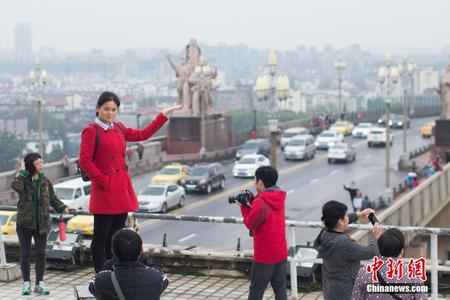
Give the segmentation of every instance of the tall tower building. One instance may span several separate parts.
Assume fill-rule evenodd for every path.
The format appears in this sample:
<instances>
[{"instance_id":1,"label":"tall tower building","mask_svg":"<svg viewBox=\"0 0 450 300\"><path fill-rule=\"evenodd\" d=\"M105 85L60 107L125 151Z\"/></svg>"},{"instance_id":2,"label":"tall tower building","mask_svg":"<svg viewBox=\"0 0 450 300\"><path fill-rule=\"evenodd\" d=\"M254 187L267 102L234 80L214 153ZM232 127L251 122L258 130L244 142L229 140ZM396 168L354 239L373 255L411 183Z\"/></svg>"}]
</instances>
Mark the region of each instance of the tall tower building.
<instances>
[{"instance_id":1,"label":"tall tower building","mask_svg":"<svg viewBox=\"0 0 450 300\"><path fill-rule=\"evenodd\" d=\"M21 62L25 62L31 60L32 56L32 32L30 23L22 22L24 23L19 23L15 25L14 32L14 42L16 59Z\"/></svg>"}]
</instances>

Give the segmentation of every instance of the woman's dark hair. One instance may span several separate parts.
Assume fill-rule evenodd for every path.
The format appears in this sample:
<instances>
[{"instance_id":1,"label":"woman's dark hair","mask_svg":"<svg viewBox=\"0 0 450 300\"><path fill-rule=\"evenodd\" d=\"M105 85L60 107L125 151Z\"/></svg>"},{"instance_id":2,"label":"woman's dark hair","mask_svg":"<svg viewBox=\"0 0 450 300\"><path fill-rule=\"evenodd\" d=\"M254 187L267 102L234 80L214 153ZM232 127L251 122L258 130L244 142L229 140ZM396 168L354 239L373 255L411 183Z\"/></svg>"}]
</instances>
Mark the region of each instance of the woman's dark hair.
<instances>
[{"instance_id":1,"label":"woman's dark hair","mask_svg":"<svg viewBox=\"0 0 450 300\"><path fill-rule=\"evenodd\" d=\"M120 102L119 97L115 94L111 92L107 91L104 91L99 97L96 107L99 108L107 102L112 101L114 101L118 108L120 107ZM98 112L96 112L96 116L98 116Z\"/></svg>"},{"instance_id":2,"label":"woman's dark hair","mask_svg":"<svg viewBox=\"0 0 450 300\"><path fill-rule=\"evenodd\" d=\"M141 238L139 234L131 229L125 228L121 229L114 234L112 238L112 249L119 262L133 262L138 260L141 253L143 243Z\"/></svg>"},{"instance_id":3,"label":"woman's dark hair","mask_svg":"<svg viewBox=\"0 0 450 300\"><path fill-rule=\"evenodd\" d=\"M339 219L343 219L347 213L348 209L346 205L342 203L337 201L331 200L324 204L322 208L322 216L321 220L323 221L326 228L331 230L335 228L337 223Z\"/></svg>"},{"instance_id":4,"label":"woman's dark hair","mask_svg":"<svg viewBox=\"0 0 450 300\"><path fill-rule=\"evenodd\" d=\"M32 175L36 173L37 171L35 166L34 165L34 161L35 161L42 158L41 157L40 154L36 153L30 153L26 155L24 159L25 169Z\"/></svg>"},{"instance_id":5,"label":"woman's dark hair","mask_svg":"<svg viewBox=\"0 0 450 300\"><path fill-rule=\"evenodd\" d=\"M377 242L379 250L381 255L387 257L398 257L405 246L405 239L403 233L397 229L392 228L383 232L379 238Z\"/></svg>"}]
</instances>

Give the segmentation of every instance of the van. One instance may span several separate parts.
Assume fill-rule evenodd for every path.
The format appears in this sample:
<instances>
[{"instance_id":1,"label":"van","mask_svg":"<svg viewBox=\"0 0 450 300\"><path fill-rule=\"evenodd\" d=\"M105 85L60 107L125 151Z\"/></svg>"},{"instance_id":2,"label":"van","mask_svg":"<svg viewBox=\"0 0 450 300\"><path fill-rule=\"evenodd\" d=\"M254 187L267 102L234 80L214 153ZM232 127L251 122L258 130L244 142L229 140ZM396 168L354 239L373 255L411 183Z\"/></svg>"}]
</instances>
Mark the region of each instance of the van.
<instances>
[{"instance_id":1,"label":"van","mask_svg":"<svg viewBox=\"0 0 450 300\"><path fill-rule=\"evenodd\" d=\"M66 205L77 210L88 211L90 197L91 187L91 182L84 182L81 177L59 183L54 185L54 190L57 197Z\"/></svg>"},{"instance_id":2,"label":"van","mask_svg":"<svg viewBox=\"0 0 450 300\"><path fill-rule=\"evenodd\" d=\"M308 129L307 129L304 127L294 127L292 128L286 129L283 133L281 137L281 143L280 141L281 149L283 149L287 145L291 138L295 137L293 136L304 135L308 135Z\"/></svg>"},{"instance_id":3,"label":"van","mask_svg":"<svg viewBox=\"0 0 450 300\"><path fill-rule=\"evenodd\" d=\"M312 135L299 135L291 138L285 147L283 151L284 156L285 160L294 159L303 159L305 160L314 158L316 152L316 148L314 144L314 139Z\"/></svg>"},{"instance_id":4,"label":"van","mask_svg":"<svg viewBox=\"0 0 450 300\"><path fill-rule=\"evenodd\" d=\"M271 146L268 140L266 139L259 138L257 139L251 139L246 141L240 148L237 152L236 155L236 160L238 160L245 155L252 154L260 154L269 157L271 150Z\"/></svg>"}]
</instances>

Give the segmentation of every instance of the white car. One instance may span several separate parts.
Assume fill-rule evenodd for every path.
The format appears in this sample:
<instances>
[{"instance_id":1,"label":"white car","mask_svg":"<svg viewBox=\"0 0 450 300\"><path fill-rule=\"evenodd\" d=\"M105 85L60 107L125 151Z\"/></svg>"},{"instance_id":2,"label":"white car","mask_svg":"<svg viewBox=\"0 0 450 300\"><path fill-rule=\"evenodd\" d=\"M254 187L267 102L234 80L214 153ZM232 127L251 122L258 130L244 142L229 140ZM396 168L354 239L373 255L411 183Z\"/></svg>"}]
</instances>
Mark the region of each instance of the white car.
<instances>
[{"instance_id":1,"label":"white car","mask_svg":"<svg viewBox=\"0 0 450 300\"><path fill-rule=\"evenodd\" d=\"M355 161L356 157L356 153L354 147L346 143L338 143L329 148L327 156L328 160L328 164L336 161L341 161L350 162Z\"/></svg>"},{"instance_id":2,"label":"white car","mask_svg":"<svg viewBox=\"0 0 450 300\"><path fill-rule=\"evenodd\" d=\"M344 141L344 138L342 134L334 131L332 131L326 130L328 131L324 131L316 138L315 145L317 149L322 149L326 150L337 143L340 143Z\"/></svg>"},{"instance_id":3,"label":"white car","mask_svg":"<svg viewBox=\"0 0 450 300\"><path fill-rule=\"evenodd\" d=\"M293 137L300 135L306 135L308 134L308 130L306 128L302 127L295 127L287 129L282 134L280 143L281 149L285 149L284 148Z\"/></svg>"},{"instance_id":4,"label":"white car","mask_svg":"<svg viewBox=\"0 0 450 300\"><path fill-rule=\"evenodd\" d=\"M87 182L83 181L81 177L62 182L54 185L54 190L57 197L66 205L77 210L88 211L90 196L91 186L91 182Z\"/></svg>"},{"instance_id":5,"label":"white car","mask_svg":"<svg viewBox=\"0 0 450 300\"><path fill-rule=\"evenodd\" d=\"M352 134L353 138L367 138L368 134L373 127L372 123L360 123L353 129Z\"/></svg>"},{"instance_id":6,"label":"white car","mask_svg":"<svg viewBox=\"0 0 450 300\"><path fill-rule=\"evenodd\" d=\"M185 192L184 188L175 184L164 184L160 185L156 184L152 184L147 186L144 190L140 191L137 197L139 204L139 212L159 212L166 213L169 208L176 207L180 207L184 206L185 196Z\"/></svg>"},{"instance_id":7,"label":"white car","mask_svg":"<svg viewBox=\"0 0 450 300\"><path fill-rule=\"evenodd\" d=\"M240 160L236 162L234 167L233 168L233 176L236 177L254 177L256 169L257 169L262 166L270 166L270 162L269 159L262 155L256 154L250 154L252 155L247 155L243 156Z\"/></svg>"},{"instance_id":8,"label":"white car","mask_svg":"<svg viewBox=\"0 0 450 300\"><path fill-rule=\"evenodd\" d=\"M374 128L372 128L369 132L367 139L368 147L371 147L376 145L380 145L385 146L387 141L386 130L386 128L378 127ZM394 138L392 133L391 132L389 137L390 143L391 146L393 142L393 138Z\"/></svg>"}]
</instances>

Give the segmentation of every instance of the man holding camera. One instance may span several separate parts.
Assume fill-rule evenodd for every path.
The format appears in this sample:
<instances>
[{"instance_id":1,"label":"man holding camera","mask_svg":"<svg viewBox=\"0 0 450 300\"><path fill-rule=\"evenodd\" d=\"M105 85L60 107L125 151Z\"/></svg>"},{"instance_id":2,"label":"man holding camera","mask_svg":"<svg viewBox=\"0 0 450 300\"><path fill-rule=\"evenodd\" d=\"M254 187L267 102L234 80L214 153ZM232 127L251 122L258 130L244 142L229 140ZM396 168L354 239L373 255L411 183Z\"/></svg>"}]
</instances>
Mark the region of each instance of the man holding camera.
<instances>
[{"instance_id":1,"label":"man holding camera","mask_svg":"<svg viewBox=\"0 0 450 300\"><path fill-rule=\"evenodd\" d=\"M249 191L245 193L251 197L250 202L237 200L236 202L241 208L241 212L244 219L244 223L253 236L254 242L254 262L252 266L250 292L248 298L250 300L262 299L268 284L270 282L275 294L275 299L279 300L283 300L287 299L286 285L287 259L287 247L285 229L285 204L286 192L279 189L276 185L278 177L277 171L273 168L269 166L257 168L255 173L254 182L254 186L257 192L257 196L253 196Z\"/></svg>"}]
</instances>

